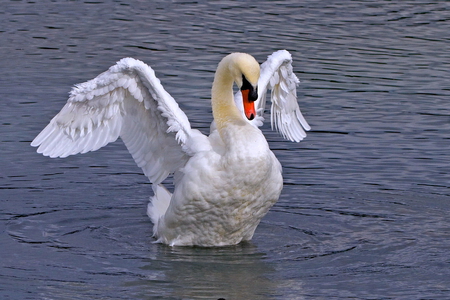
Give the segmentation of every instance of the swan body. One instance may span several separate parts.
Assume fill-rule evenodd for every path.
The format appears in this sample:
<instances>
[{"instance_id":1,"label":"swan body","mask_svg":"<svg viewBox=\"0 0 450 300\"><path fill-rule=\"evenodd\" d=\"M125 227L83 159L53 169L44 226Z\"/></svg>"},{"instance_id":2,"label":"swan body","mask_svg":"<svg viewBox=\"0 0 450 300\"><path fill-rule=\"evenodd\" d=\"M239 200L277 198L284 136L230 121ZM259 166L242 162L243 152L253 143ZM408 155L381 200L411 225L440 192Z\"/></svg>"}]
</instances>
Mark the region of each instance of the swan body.
<instances>
[{"instance_id":1,"label":"swan body","mask_svg":"<svg viewBox=\"0 0 450 300\"><path fill-rule=\"evenodd\" d=\"M235 244L251 239L261 219L278 199L283 183L280 164L270 149L264 136L258 128L262 124L267 90L271 90L271 125L279 130L285 138L298 142L305 137L309 126L300 111L296 98L297 77L292 73L291 56L286 50L280 50L269 56L267 61L260 66L252 56L242 53L233 53L222 59L217 68L213 84L211 97L214 120L209 137L191 128L187 117L172 97L164 89L151 68L142 62L131 58L125 58L92 80L76 86L71 92L68 102L32 142L31 146L38 146L38 152L51 157L61 157L96 150L121 137L135 161L152 183L154 194L148 207L148 214L154 225L153 231L158 242L173 245L222 246ZM170 173L174 174L174 190L172 195L161 183ZM233 97L233 84L241 89Z\"/></svg>"}]
</instances>

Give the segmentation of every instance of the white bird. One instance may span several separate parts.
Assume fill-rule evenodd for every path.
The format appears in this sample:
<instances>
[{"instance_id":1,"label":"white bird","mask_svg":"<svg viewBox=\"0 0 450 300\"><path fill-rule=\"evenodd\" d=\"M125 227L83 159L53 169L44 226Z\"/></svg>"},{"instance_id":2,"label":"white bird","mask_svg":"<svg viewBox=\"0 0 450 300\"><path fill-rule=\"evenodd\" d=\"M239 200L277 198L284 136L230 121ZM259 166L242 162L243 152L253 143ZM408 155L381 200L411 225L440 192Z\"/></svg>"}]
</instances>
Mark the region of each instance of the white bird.
<instances>
[{"instance_id":1,"label":"white bird","mask_svg":"<svg viewBox=\"0 0 450 300\"><path fill-rule=\"evenodd\" d=\"M270 149L264 135L257 127L262 125L262 114L265 106L267 90L271 89L271 124L287 139L298 142L303 139L310 128L300 111L297 101L296 88L299 81L293 72L291 54L284 49L273 53L261 67L252 56L242 53L233 53L222 59L217 68L212 88L212 107L214 120L209 137L191 127L187 117L156 77L154 72L147 64L132 58L125 58L94 79L73 87L66 105L61 110L32 142L31 146L39 146L37 152L50 157L62 157L96 150L121 137L135 161L152 183L154 194L148 207L148 214L154 224L153 231L158 242L174 246L178 245L217 246L231 245L250 240L261 219L278 199L282 189L282 172L280 163ZM161 183L170 173L174 174L174 190L172 195ZM233 86L235 82L240 90L233 98Z\"/></svg>"}]
</instances>

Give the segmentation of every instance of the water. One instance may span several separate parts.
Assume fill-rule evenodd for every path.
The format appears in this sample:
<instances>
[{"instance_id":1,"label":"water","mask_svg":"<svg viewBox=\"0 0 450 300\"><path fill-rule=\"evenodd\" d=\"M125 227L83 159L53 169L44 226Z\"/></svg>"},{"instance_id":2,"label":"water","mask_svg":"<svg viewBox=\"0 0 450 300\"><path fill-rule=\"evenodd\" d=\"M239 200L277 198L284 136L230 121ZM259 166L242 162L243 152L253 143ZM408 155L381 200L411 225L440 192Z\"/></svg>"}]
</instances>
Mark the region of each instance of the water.
<instances>
[{"instance_id":1,"label":"water","mask_svg":"<svg viewBox=\"0 0 450 300\"><path fill-rule=\"evenodd\" d=\"M0 295L2 299L404 299L448 299L450 295L450 220L449 98L450 94L450 7L447 1L338 1L271 1L245 2L223 1L123 1L3 1L0 35L1 73L0 191ZM178 100L194 127L206 132L211 121L209 97L213 74L217 62L230 51L251 52L260 62L277 49L288 49L294 57L294 70L300 79L299 100L303 112L313 129L301 144L286 142L265 127L264 132L284 168L285 186L281 198L259 226L251 243L216 249L172 248L152 243L151 225L144 211L152 189L120 141L96 152L64 159L51 159L38 155L28 144L63 105L71 85L93 78L122 57L131 56L142 60L152 66L168 91Z\"/></svg>"}]
</instances>

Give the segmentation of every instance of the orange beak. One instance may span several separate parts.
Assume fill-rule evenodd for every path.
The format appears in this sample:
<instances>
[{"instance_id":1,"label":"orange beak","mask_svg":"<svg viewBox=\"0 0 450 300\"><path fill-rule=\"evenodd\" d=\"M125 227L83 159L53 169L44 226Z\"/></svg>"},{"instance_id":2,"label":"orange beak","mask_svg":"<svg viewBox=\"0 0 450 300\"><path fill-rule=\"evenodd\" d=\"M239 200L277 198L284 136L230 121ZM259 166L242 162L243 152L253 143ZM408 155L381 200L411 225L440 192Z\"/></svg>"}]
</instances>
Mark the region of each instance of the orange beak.
<instances>
[{"instance_id":1,"label":"orange beak","mask_svg":"<svg viewBox=\"0 0 450 300\"><path fill-rule=\"evenodd\" d=\"M253 120L256 116L256 112L254 104L254 99L253 101L249 99L249 94L250 90L246 89L242 90L241 91L243 99L244 113L248 120Z\"/></svg>"}]
</instances>

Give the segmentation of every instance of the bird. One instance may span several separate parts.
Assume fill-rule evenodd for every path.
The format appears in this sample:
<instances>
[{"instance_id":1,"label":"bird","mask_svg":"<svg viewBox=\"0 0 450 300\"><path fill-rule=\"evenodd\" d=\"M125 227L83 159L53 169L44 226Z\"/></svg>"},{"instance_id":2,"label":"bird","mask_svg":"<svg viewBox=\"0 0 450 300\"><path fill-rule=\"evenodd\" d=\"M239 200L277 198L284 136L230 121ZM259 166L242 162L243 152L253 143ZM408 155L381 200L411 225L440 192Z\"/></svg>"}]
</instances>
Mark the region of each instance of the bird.
<instances>
[{"instance_id":1,"label":"bird","mask_svg":"<svg viewBox=\"0 0 450 300\"><path fill-rule=\"evenodd\" d=\"M30 144L45 156L62 158L72 155L96 150L121 138L136 163L151 182L153 193L147 208L147 213L153 224L154 242L174 246L216 247L234 245L251 240L259 223L279 198L283 185L282 168L259 127L263 124L267 94L270 89L272 128L280 132L284 138L294 142L300 142L311 128L301 113L297 100L296 90L299 80L293 71L291 54L285 50L279 50L269 56L261 66L252 55L244 53L231 53L224 57L217 66L211 90L211 100L213 119L209 136L192 127L186 115L175 100L163 87L152 68L143 62L133 58L124 58L93 79L74 86L65 105ZM170 192L162 183L169 175L173 175L174 188ZM234 96L233 85L239 87Z\"/></svg>"}]
</instances>

